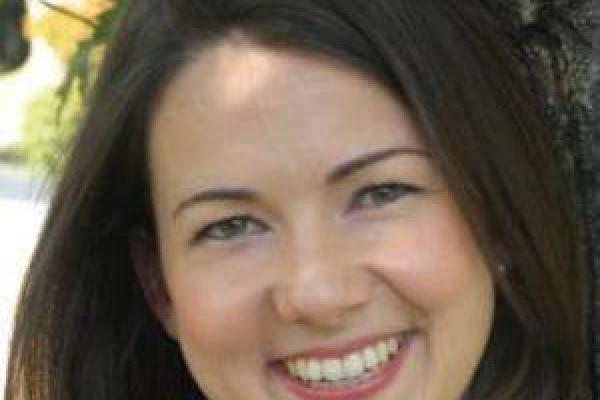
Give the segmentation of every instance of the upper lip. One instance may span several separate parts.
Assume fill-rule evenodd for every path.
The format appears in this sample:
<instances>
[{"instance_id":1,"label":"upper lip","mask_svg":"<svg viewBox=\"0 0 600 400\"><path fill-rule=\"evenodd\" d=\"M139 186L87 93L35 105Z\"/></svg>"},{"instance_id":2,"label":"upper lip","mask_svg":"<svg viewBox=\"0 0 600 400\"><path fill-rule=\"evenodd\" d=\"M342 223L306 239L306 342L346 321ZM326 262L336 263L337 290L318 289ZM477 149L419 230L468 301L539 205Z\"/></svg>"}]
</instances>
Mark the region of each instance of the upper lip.
<instances>
[{"instance_id":1,"label":"upper lip","mask_svg":"<svg viewBox=\"0 0 600 400\"><path fill-rule=\"evenodd\" d=\"M400 337L411 332L412 331L403 331L390 334L371 335L362 337L333 345L328 345L316 346L300 352L295 352L278 359L287 361L302 358L310 359L311 358L317 359L328 358L338 358L346 355L371 345L374 345L380 341L394 337Z\"/></svg>"}]
</instances>

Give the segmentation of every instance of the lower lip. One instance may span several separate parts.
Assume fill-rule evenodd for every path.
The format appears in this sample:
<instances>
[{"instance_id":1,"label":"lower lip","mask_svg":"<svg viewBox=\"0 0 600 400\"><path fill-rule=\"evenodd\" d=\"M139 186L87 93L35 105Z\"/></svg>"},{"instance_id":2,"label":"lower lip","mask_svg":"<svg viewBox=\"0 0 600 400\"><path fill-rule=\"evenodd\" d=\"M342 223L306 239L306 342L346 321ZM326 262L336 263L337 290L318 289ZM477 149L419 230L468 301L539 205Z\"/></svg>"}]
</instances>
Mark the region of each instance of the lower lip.
<instances>
[{"instance_id":1,"label":"lower lip","mask_svg":"<svg viewBox=\"0 0 600 400\"><path fill-rule=\"evenodd\" d=\"M374 395L382 390L390 384L394 378L402 369L407 359L411 352L415 339L415 335L411 334L406 339L404 343L400 346L399 351L389 363L375 372L368 381L348 386L335 388L315 388L308 386L301 381L290 376L282 365L274 368L277 375L283 380L285 385L289 390L300 398L306 400L362 400Z\"/></svg>"}]
</instances>

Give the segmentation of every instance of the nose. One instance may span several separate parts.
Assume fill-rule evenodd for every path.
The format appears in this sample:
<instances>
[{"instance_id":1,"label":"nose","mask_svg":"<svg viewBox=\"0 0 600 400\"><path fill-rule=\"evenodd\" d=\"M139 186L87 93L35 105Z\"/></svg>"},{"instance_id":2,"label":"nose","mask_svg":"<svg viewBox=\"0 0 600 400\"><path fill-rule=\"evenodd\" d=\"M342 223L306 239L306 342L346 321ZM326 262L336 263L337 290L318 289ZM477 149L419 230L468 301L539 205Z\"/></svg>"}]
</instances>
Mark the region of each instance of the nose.
<instances>
[{"instance_id":1,"label":"nose","mask_svg":"<svg viewBox=\"0 0 600 400\"><path fill-rule=\"evenodd\" d=\"M353 255L349 245L326 234L306 234L287 245L283 255L282 277L275 288L273 298L276 311L283 321L302 323L325 327L337 327L368 304L371 298L373 289L373 279L367 265L362 263L358 259L352 260Z\"/></svg>"}]
</instances>

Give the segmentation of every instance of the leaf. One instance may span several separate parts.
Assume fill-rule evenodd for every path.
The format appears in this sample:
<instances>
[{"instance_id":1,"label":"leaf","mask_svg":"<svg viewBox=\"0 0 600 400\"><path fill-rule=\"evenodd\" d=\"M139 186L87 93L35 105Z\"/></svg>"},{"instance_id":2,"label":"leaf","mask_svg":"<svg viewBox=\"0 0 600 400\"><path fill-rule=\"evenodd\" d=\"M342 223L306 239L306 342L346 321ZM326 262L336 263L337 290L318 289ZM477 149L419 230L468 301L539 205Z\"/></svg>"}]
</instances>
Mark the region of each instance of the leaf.
<instances>
[{"instance_id":1,"label":"leaf","mask_svg":"<svg viewBox=\"0 0 600 400\"><path fill-rule=\"evenodd\" d=\"M98 64L94 58L95 53L105 47L110 40L117 24L120 18L125 11L128 4L128 0L114 0L112 6L97 16L93 30L90 36L78 42L75 51L68 61L66 73L65 77L58 91L58 95L61 101L57 111L57 118L59 119L65 105L75 86L82 99L85 99L88 93L95 75Z\"/></svg>"}]
</instances>

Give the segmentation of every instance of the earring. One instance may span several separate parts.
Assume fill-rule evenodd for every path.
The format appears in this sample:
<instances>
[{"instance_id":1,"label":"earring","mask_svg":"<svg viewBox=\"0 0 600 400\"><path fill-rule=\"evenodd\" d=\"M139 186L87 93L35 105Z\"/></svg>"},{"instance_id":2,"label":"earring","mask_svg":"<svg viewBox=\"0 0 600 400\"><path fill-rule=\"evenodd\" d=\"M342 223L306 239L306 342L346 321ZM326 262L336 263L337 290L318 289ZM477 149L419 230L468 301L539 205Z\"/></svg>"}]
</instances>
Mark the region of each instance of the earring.
<instances>
[{"instance_id":1,"label":"earring","mask_svg":"<svg viewBox=\"0 0 600 400\"><path fill-rule=\"evenodd\" d=\"M505 264L501 263L502 264L498 264L497 268L499 273L503 275L506 275L509 271L509 266L508 268Z\"/></svg>"}]
</instances>

